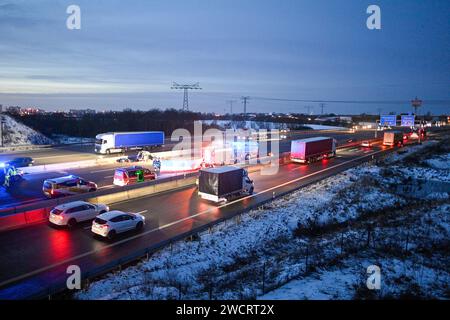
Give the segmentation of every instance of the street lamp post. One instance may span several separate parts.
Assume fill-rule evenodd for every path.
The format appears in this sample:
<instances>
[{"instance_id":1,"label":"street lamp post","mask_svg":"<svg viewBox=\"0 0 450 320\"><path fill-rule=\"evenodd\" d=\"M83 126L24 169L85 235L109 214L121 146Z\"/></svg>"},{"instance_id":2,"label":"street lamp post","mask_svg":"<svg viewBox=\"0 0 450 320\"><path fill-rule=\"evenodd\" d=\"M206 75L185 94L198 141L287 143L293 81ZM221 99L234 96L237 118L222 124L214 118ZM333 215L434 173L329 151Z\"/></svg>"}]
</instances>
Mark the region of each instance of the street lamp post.
<instances>
[{"instance_id":1,"label":"street lamp post","mask_svg":"<svg viewBox=\"0 0 450 320\"><path fill-rule=\"evenodd\" d=\"M411 101L412 107L413 107L415 111L415 118L416 116L418 120L419 118L418 115L418 108L421 107L422 103L422 100L421 100L416 97L415 99ZM418 143L421 144L421 134L420 130L421 128L421 124L420 120L419 120L418 133Z\"/></svg>"}]
</instances>

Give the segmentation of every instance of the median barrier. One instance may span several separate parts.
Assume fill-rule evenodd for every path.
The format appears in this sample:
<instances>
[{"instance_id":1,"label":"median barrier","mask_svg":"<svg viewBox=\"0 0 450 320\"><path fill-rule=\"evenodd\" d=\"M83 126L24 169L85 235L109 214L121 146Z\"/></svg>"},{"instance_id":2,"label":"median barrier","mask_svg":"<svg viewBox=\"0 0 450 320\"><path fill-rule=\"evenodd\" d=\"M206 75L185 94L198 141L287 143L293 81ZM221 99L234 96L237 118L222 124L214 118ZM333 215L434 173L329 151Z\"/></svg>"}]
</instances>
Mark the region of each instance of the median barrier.
<instances>
[{"instance_id":1,"label":"median barrier","mask_svg":"<svg viewBox=\"0 0 450 320\"><path fill-rule=\"evenodd\" d=\"M99 190L94 193L83 194L62 198L47 200L17 207L0 209L0 232L29 225L47 220L50 210L57 205L73 201L80 200L87 201L96 204L100 203L108 205L143 197L153 194L190 186L195 184L199 172L192 172L181 175L160 179L123 187ZM270 164L244 165L240 165L247 169L250 174L259 171L264 167L270 165ZM290 152L280 154L279 163L282 165L290 162ZM266 157L260 160L268 158Z\"/></svg>"},{"instance_id":2,"label":"median barrier","mask_svg":"<svg viewBox=\"0 0 450 320\"><path fill-rule=\"evenodd\" d=\"M48 200L30 205L0 210L0 232L8 230L22 227L47 220L50 210L54 207L59 204L80 200L87 201L95 204L102 203L107 205L138 198L175 189L189 186L195 184L197 172L174 177L170 177L159 180L155 180L134 185L127 186L120 188L115 188L104 190L100 190L94 193L90 193L57 199Z\"/></svg>"},{"instance_id":3,"label":"median barrier","mask_svg":"<svg viewBox=\"0 0 450 320\"><path fill-rule=\"evenodd\" d=\"M117 160L124 157L123 155L115 157L107 157L103 158L103 156L99 154L99 158L95 159L85 160L70 162L34 166L21 168L22 171L27 174L40 173L44 172L70 169L74 169L107 165L109 165L117 163ZM170 159L173 161L181 160L188 170L193 166L191 164L186 162L192 162L199 165L201 161L197 159L193 160L187 160L182 156L190 155L191 150L177 150L173 151L168 151L151 153L156 157L163 159ZM162 168L162 172L169 171ZM172 166L178 165L175 162ZM181 159L176 159L178 157ZM167 167L170 168L171 166Z\"/></svg>"}]
</instances>

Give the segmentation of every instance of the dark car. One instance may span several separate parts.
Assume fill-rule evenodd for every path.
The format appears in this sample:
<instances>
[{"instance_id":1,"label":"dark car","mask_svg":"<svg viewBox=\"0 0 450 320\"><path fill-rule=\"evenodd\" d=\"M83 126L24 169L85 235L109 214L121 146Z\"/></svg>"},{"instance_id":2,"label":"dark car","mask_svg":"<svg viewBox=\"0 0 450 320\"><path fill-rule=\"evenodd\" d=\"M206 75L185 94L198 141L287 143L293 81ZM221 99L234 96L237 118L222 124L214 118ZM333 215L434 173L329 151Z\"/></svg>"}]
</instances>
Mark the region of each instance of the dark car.
<instances>
[{"instance_id":1,"label":"dark car","mask_svg":"<svg viewBox=\"0 0 450 320\"><path fill-rule=\"evenodd\" d=\"M30 157L21 157L17 158L12 159L14 160L7 161L7 164L11 165L17 168L24 167L32 166L34 162L34 160Z\"/></svg>"}]
</instances>

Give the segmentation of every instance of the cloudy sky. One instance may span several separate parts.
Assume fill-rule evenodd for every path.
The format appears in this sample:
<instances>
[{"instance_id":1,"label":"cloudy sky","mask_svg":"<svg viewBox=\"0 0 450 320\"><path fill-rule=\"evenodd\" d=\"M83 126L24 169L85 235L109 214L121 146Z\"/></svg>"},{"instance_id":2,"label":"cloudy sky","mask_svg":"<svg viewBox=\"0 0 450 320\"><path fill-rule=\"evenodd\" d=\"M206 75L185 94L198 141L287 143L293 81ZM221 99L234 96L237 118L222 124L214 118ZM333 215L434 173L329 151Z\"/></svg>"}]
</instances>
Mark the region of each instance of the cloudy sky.
<instances>
[{"instance_id":1,"label":"cloudy sky","mask_svg":"<svg viewBox=\"0 0 450 320\"><path fill-rule=\"evenodd\" d=\"M197 111L225 112L226 100L237 99L243 95L254 97L248 107L249 111L266 111L305 112L308 104L318 113L318 103L268 101L255 98L260 97L291 99L381 101L377 103L326 103L326 111L348 113L387 111L410 111L407 101L417 96L425 101L423 111L442 113L450 111L450 0L390 0L365 1L359 0L170 0L131 0L127 1L105 0L0 0L0 105L39 106L49 110L75 108L120 109L127 107L146 109L153 107L181 107L183 93L170 90L171 82L188 83L200 82L203 90L190 94L190 107ZM368 30L366 26L367 8L371 3L381 6L382 30ZM66 8L73 3L81 7L81 30L67 30L66 25ZM234 111L242 111L241 102L235 102Z\"/></svg>"}]
</instances>

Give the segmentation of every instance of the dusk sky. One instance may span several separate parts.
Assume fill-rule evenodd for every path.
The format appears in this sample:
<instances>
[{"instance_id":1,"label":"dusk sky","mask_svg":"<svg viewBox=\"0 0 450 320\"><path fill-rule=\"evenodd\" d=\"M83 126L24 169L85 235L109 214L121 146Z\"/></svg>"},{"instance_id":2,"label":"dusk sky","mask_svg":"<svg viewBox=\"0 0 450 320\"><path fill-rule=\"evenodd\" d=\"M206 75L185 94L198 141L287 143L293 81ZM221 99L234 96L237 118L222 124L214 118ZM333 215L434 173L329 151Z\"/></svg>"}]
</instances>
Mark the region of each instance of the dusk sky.
<instances>
[{"instance_id":1,"label":"dusk sky","mask_svg":"<svg viewBox=\"0 0 450 320\"><path fill-rule=\"evenodd\" d=\"M140 109L182 107L182 92L170 89L172 82L185 83L199 82L203 89L190 94L190 108L195 111L225 112L226 100L237 99L243 95L254 97L248 107L249 112L306 112L305 106L310 105L317 114L320 110L317 103L264 101L256 97L291 99L380 101L380 103L327 103L325 111L340 113L377 113L377 109L400 112L410 111L409 100L417 96L425 101L422 112L430 111L437 114L450 113L450 1L420 0L361 1L327 0L230 0L152 1L79 0L63 1L0 0L0 105L39 106L48 110L76 108L121 109L128 107ZM66 25L66 8L73 3L81 7L81 30L67 30ZM381 7L381 30L370 30L366 27L367 7L372 3ZM242 103L235 102L233 111L242 112Z\"/></svg>"}]
</instances>

